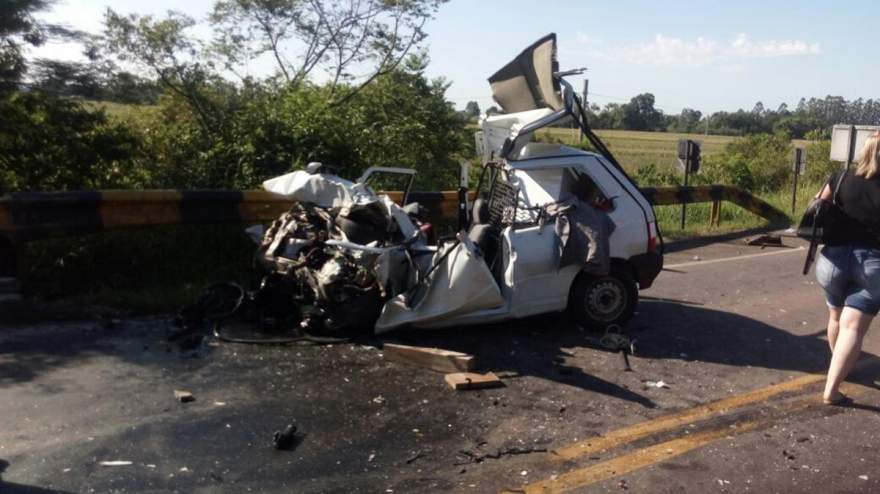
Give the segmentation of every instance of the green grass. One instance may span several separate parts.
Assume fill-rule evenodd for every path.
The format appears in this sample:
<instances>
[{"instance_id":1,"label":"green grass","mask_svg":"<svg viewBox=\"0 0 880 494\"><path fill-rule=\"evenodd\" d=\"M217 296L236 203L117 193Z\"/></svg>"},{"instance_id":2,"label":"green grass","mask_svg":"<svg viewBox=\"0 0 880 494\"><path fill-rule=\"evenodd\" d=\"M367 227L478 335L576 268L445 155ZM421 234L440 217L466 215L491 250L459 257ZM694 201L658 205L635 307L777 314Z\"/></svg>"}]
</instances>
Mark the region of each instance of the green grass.
<instances>
[{"instance_id":1,"label":"green grass","mask_svg":"<svg viewBox=\"0 0 880 494\"><path fill-rule=\"evenodd\" d=\"M110 119L124 122L128 122L148 117L160 110L158 105L139 105L119 103L107 101L96 101L82 100L83 107L93 110L103 110Z\"/></svg>"},{"instance_id":2,"label":"green grass","mask_svg":"<svg viewBox=\"0 0 880 494\"><path fill-rule=\"evenodd\" d=\"M677 142L681 139L691 139L701 143L702 156L706 156L721 152L726 145L738 137L695 134L612 130L596 130L597 134L627 171L633 171L642 166L653 164L659 168L672 167L677 166ZM576 144L578 140L578 132L573 129L551 128L538 131L539 140L550 138L568 144Z\"/></svg>"},{"instance_id":3,"label":"green grass","mask_svg":"<svg viewBox=\"0 0 880 494\"><path fill-rule=\"evenodd\" d=\"M685 229L681 229L681 205L656 206L655 209L665 240L674 240L699 236L714 235L741 231L768 226L768 221L732 203L722 201L720 226L709 226L711 203L687 204ZM812 198L820 188L820 184L799 184L795 212L792 214L791 205L792 193L791 189L772 192L754 194L788 215L789 224L796 224Z\"/></svg>"}]
</instances>

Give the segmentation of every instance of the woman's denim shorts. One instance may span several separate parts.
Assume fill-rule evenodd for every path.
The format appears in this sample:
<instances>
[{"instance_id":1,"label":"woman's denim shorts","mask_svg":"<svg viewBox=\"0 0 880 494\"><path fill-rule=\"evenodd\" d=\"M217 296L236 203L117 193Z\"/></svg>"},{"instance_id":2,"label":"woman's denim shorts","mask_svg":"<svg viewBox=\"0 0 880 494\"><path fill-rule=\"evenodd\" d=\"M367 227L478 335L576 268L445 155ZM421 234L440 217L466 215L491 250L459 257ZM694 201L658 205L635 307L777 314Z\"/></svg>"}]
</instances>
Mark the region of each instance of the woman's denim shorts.
<instances>
[{"instance_id":1,"label":"woman's denim shorts","mask_svg":"<svg viewBox=\"0 0 880 494\"><path fill-rule=\"evenodd\" d=\"M880 250L876 249L848 245L844 246L825 246L817 258L816 273L818 283L824 288L827 304L832 307L852 307L864 313L876 316L880 307Z\"/></svg>"}]
</instances>

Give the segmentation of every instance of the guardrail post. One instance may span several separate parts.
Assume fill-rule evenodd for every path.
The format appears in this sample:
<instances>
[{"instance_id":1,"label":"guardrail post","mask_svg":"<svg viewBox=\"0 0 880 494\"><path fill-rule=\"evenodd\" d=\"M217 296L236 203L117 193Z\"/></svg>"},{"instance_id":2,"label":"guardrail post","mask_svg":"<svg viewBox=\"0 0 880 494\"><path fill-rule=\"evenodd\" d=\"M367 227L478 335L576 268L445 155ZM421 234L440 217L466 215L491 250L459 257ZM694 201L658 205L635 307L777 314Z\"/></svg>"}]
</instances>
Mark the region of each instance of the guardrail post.
<instances>
[{"instance_id":1,"label":"guardrail post","mask_svg":"<svg viewBox=\"0 0 880 494\"><path fill-rule=\"evenodd\" d=\"M716 227L720 225L721 212L720 214L721 202L718 200L713 200L712 203L709 221L709 227Z\"/></svg>"}]
</instances>

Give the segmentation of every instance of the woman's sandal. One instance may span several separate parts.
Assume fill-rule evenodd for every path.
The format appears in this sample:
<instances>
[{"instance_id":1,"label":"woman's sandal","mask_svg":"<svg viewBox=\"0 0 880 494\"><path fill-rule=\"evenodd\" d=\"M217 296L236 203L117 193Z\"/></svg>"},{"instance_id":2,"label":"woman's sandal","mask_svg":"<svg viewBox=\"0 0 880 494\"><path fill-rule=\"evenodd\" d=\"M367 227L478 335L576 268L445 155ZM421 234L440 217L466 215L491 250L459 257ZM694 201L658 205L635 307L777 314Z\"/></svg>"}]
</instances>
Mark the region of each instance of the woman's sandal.
<instances>
[{"instance_id":1,"label":"woman's sandal","mask_svg":"<svg viewBox=\"0 0 880 494\"><path fill-rule=\"evenodd\" d=\"M838 391L835 395L830 398L823 397L822 401L824 405L835 406L841 406L850 404L854 401L849 397Z\"/></svg>"}]
</instances>

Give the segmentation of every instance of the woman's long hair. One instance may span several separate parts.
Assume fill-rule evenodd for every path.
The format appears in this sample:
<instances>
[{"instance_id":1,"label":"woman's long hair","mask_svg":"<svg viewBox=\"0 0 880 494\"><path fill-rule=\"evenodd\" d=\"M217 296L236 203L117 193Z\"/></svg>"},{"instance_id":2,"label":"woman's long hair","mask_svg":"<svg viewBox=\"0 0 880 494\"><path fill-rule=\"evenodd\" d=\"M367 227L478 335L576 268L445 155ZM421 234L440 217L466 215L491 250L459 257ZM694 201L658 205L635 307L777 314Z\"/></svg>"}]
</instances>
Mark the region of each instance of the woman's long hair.
<instances>
[{"instance_id":1,"label":"woman's long hair","mask_svg":"<svg viewBox=\"0 0 880 494\"><path fill-rule=\"evenodd\" d=\"M858 164L854 173L867 179L872 178L880 172L880 132L875 132L867 138L862 148L858 157Z\"/></svg>"}]
</instances>

